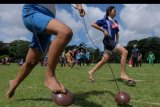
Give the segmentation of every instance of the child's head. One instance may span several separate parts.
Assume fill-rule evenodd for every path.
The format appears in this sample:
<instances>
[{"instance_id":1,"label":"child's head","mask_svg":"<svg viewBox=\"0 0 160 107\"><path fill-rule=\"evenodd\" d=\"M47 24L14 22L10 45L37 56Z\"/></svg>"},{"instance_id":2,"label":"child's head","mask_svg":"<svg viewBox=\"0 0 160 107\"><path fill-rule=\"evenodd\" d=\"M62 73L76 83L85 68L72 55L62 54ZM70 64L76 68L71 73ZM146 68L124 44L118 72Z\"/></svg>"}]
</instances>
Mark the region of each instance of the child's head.
<instances>
[{"instance_id":1,"label":"child's head","mask_svg":"<svg viewBox=\"0 0 160 107\"><path fill-rule=\"evenodd\" d=\"M135 45L133 45L134 48L138 48L137 47L136 43Z\"/></svg>"},{"instance_id":2,"label":"child's head","mask_svg":"<svg viewBox=\"0 0 160 107\"><path fill-rule=\"evenodd\" d=\"M106 16L108 17L109 16L113 18L116 16L116 8L113 6L109 6L106 10Z\"/></svg>"}]
</instances>

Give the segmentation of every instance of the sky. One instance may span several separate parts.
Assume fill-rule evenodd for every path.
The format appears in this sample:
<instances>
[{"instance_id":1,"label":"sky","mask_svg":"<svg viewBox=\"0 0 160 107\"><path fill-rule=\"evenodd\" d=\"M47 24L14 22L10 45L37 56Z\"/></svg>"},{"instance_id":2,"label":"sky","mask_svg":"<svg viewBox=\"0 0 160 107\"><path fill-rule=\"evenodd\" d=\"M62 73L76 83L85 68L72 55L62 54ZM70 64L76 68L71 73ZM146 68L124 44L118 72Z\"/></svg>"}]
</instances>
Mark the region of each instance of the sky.
<instances>
[{"instance_id":1,"label":"sky","mask_svg":"<svg viewBox=\"0 0 160 107\"><path fill-rule=\"evenodd\" d=\"M157 36L160 37L160 4L83 4L83 8L85 9L86 13L85 17L84 17L87 27L88 30L92 40L96 46L103 50L103 46L102 41L103 37L103 33L91 27L91 24L97 20L103 18L105 14L106 9L109 5L113 5L115 6L117 11L117 16L114 18L118 21L119 25L120 43L124 46L126 46L129 41L132 40L137 40L153 36ZM0 41L4 42L9 43L15 40L24 40L31 41L32 35L32 33L28 31L25 27L23 23L21 13L22 15L22 10L23 4L0 4ZM82 42L86 43L88 45L87 46L95 48L89 39L85 30L85 28L82 19L79 15L79 12L68 4L56 4L56 19L57 19L63 22L67 25L72 29L74 34L72 39L69 45L78 45ZM53 34L52 40L53 41L55 36Z\"/></svg>"}]
</instances>

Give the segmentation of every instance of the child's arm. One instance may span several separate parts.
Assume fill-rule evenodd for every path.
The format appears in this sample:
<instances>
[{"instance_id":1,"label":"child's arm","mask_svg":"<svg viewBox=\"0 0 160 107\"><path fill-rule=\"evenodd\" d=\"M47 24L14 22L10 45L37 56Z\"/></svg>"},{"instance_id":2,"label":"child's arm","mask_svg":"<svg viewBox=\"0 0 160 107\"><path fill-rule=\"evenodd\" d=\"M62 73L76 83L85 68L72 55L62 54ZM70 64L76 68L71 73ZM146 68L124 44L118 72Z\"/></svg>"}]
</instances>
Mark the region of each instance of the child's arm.
<instances>
[{"instance_id":1,"label":"child's arm","mask_svg":"<svg viewBox=\"0 0 160 107\"><path fill-rule=\"evenodd\" d=\"M91 26L103 32L104 34L104 36L108 36L110 34L108 32L99 26L95 23L94 22Z\"/></svg>"},{"instance_id":2,"label":"child's arm","mask_svg":"<svg viewBox=\"0 0 160 107\"><path fill-rule=\"evenodd\" d=\"M85 16L85 12L82 6L82 4L76 4L76 7L79 11L81 17L84 17Z\"/></svg>"}]
</instances>

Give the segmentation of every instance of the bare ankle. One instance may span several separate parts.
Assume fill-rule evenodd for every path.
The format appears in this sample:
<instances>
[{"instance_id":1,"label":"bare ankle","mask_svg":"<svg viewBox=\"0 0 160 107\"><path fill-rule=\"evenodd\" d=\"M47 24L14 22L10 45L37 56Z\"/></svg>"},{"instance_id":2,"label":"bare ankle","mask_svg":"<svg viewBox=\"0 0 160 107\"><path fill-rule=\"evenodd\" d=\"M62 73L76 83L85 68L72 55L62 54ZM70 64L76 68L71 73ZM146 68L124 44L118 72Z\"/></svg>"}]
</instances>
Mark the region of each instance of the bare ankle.
<instances>
[{"instance_id":1,"label":"bare ankle","mask_svg":"<svg viewBox=\"0 0 160 107\"><path fill-rule=\"evenodd\" d=\"M15 80L10 80L9 83L12 88L17 88L18 86L18 82Z\"/></svg>"},{"instance_id":2,"label":"bare ankle","mask_svg":"<svg viewBox=\"0 0 160 107\"><path fill-rule=\"evenodd\" d=\"M88 73L91 75L93 75L93 70L90 70Z\"/></svg>"},{"instance_id":3,"label":"bare ankle","mask_svg":"<svg viewBox=\"0 0 160 107\"><path fill-rule=\"evenodd\" d=\"M127 75L127 73L126 72L122 72L121 75Z\"/></svg>"},{"instance_id":4,"label":"bare ankle","mask_svg":"<svg viewBox=\"0 0 160 107\"><path fill-rule=\"evenodd\" d=\"M48 73L46 73L45 78L47 79L56 78L56 76L52 74Z\"/></svg>"}]
</instances>

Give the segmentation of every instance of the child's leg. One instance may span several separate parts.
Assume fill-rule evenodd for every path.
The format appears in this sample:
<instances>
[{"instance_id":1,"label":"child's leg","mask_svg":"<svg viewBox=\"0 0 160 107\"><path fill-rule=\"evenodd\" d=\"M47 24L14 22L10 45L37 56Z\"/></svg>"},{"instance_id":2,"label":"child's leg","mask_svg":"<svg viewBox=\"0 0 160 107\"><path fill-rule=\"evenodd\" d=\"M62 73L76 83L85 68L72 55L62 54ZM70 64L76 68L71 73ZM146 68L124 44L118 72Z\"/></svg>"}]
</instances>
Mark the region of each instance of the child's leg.
<instances>
[{"instance_id":1,"label":"child's leg","mask_svg":"<svg viewBox=\"0 0 160 107\"><path fill-rule=\"evenodd\" d=\"M118 48L117 49L116 47L115 52L117 52L121 54L121 78L125 80L130 80L131 78L127 75L126 70L126 63L128 52L125 48L121 47Z\"/></svg>"},{"instance_id":2,"label":"child's leg","mask_svg":"<svg viewBox=\"0 0 160 107\"><path fill-rule=\"evenodd\" d=\"M138 59L136 57L136 68L138 65Z\"/></svg>"},{"instance_id":3,"label":"child's leg","mask_svg":"<svg viewBox=\"0 0 160 107\"><path fill-rule=\"evenodd\" d=\"M74 58L72 62L71 68L73 68L76 63Z\"/></svg>"},{"instance_id":4,"label":"child's leg","mask_svg":"<svg viewBox=\"0 0 160 107\"><path fill-rule=\"evenodd\" d=\"M9 88L6 94L8 98L11 98L14 94L14 92L16 89L20 84L28 75L32 70L36 64L37 64L39 60L41 55L40 52L35 49L30 48L26 57L26 61L25 62L20 69L20 70L15 80L10 80L9 84Z\"/></svg>"},{"instance_id":5,"label":"child's leg","mask_svg":"<svg viewBox=\"0 0 160 107\"><path fill-rule=\"evenodd\" d=\"M81 59L79 59L79 66L81 66Z\"/></svg>"},{"instance_id":6,"label":"child's leg","mask_svg":"<svg viewBox=\"0 0 160 107\"><path fill-rule=\"evenodd\" d=\"M82 61L84 67L84 58L82 58Z\"/></svg>"},{"instance_id":7,"label":"child's leg","mask_svg":"<svg viewBox=\"0 0 160 107\"><path fill-rule=\"evenodd\" d=\"M64 63L64 59L62 57L61 59L61 67L63 67Z\"/></svg>"},{"instance_id":8,"label":"child's leg","mask_svg":"<svg viewBox=\"0 0 160 107\"><path fill-rule=\"evenodd\" d=\"M100 68L109 60L110 56L110 54L109 53L105 53L101 60L102 61L99 61L93 69L88 72L89 76L90 81L91 80L95 80L93 78L93 74Z\"/></svg>"},{"instance_id":9,"label":"child's leg","mask_svg":"<svg viewBox=\"0 0 160 107\"><path fill-rule=\"evenodd\" d=\"M86 57L85 62L86 60L86 65L88 65L88 59Z\"/></svg>"},{"instance_id":10,"label":"child's leg","mask_svg":"<svg viewBox=\"0 0 160 107\"><path fill-rule=\"evenodd\" d=\"M52 42L49 48L48 57L48 63L46 73L45 86L47 86L51 91L56 92L63 92L65 91L63 86L60 84L59 83L56 78L55 72L56 66L58 62L59 57L66 46L71 39L73 34L72 35L72 30L67 26L61 22L55 19L51 20L48 24L47 29L46 28L47 33L51 34L55 34L57 35L55 39Z\"/></svg>"},{"instance_id":11,"label":"child's leg","mask_svg":"<svg viewBox=\"0 0 160 107\"><path fill-rule=\"evenodd\" d=\"M78 66L80 66L80 59L78 59Z\"/></svg>"},{"instance_id":12,"label":"child's leg","mask_svg":"<svg viewBox=\"0 0 160 107\"><path fill-rule=\"evenodd\" d=\"M153 60L151 58L151 63L153 67Z\"/></svg>"}]
</instances>

